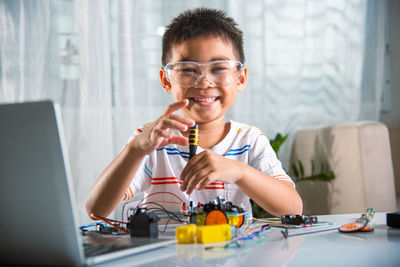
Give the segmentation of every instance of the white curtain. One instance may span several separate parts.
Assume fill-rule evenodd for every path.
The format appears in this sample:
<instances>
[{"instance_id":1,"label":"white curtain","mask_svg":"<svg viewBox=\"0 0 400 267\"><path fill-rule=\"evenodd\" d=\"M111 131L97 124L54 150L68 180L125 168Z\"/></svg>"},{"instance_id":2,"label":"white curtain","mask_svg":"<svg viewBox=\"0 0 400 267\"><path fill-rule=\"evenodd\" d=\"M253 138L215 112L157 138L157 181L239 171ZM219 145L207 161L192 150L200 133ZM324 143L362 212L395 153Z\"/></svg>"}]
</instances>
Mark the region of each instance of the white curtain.
<instances>
[{"instance_id":1,"label":"white curtain","mask_svg":"<svg viewBox=\"0 0 400 267\"><path fill-rule=\"evenodd\" d=\"M140 1L84 1L62 0L44 1L0 0L0 102L15 102L51 99L61 104L80 219L82 224L89 220L83 206L84 200L96 178L116 154L135 128L160 116L172 98L161 90L158 73L161 63L161 38L164 28L174 16L186 9L202 6L222 9L236 20L244 33L246 60L249 70L248 89L239 95L235 104L226 117L258 126L271 139L279 132L291 134L279 155L286 167L289 156L292 139L297 129L361 120L379 120L379 115L384 73L385 39L383 35L386 26L387 1L346 0L336 1L294 0L286 1L258 0L248 1L234 0L206 1L164 0Z\"/></svg>"}]
</instances>

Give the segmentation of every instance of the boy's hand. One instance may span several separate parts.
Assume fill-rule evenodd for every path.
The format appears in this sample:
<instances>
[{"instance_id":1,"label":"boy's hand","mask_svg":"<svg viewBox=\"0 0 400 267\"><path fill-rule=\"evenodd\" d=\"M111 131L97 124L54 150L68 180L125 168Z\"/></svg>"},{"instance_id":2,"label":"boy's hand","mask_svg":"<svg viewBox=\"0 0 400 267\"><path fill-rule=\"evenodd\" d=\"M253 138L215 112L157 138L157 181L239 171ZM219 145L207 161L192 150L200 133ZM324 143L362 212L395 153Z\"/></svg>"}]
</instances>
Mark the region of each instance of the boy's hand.
<instances>
[{"instance_id":1,"label":"boy's hand","mask_svg":"<svg viewBox=\"0 0 400 267\"><path fill-rule=\"evenodd\" d=\"M194 189L201 190L211 183L217 181L228 183L234 183L242 177L243 163L230 159L228 159L209 150L204 150L204 151L196 155L188 161L188 163L182 171L181 178L183 181L181 188L182 191L186 191L189 195Z\"/></svg>"},{"instance_id":2,"label":"boy's hand","mask_svg":"<svg viewBox=\"0 0 400 267\"><path fill-rule=\"evenodd\" d=\"M145 129L142 133L135 137L132 141L131 147L135 148L138 152L139 150L141 155L148 155L152 153L155 149L163 147L169 144L175 144L184 146L188 146L188 138L183 136L173 135L167 130L171 129L175 129L185 133L189 129L187 128L195 125L195 121L191 119L186 118L181 115L175 114L173 113L185 107L189 104L189 100L185 99L185 100L171 104L168 107L162 116Z\"/></svg>"}]
</instances>

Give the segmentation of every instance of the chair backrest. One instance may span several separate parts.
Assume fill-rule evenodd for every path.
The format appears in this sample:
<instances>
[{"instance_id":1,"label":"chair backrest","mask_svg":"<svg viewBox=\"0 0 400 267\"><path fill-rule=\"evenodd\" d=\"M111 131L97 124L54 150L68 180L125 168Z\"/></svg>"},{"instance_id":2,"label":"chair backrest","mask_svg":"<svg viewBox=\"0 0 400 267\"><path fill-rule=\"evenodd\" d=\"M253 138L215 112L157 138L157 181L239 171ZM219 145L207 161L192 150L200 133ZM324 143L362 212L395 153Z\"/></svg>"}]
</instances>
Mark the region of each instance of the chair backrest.
<instances>
[{"instance_id":1,"label":"chair backrest","mask_svg":"<svg viewBox=\"0 0 400 267\"><path fill-rule=\"evenodd\" d=\"M387 127L382 123L365 121L350 124L336 125L328 127L302 130L296 133L292 149L290 165L300 160L303 164L305 177L311 174L311 165L313 160L316 173L323 164L333 171L336 177L331 182L317 181L305 181L296 183L297 190L302 197L304 205L304 214L325 214L358 213L363 212L368 208L373 208L377 211L396 211L396 202L394 178L389 136Z\"/></svg>"}]
</instances>

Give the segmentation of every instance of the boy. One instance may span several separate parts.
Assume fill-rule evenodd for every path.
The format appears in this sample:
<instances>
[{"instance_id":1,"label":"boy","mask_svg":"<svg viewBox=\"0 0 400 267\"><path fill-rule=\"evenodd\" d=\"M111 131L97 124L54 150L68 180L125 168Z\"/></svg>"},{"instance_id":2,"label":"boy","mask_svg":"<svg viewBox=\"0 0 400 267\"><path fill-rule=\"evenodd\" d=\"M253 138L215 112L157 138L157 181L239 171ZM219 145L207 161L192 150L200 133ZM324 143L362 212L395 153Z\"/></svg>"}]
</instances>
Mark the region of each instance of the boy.
<instances>
[{"instance_id":1,"label":"boy","mask_svg":"<svg viewBox=\"0 0 400 267\"><path fill-rule=\"evenodd\" d=\"M159 74L163 90L173 96L175 103L171 104L160 118L138 130L115 159L110 163L97 180L86 201L86 208L89 215L106 216L113 211L122 199L127 200L137 193L143 191L150 193L148 200L158 202L175 211L181 209L181 202L174 203L177 197L187 203L190 199L194 203L205 203L219 196L246 210L251 210L249 196L264 209L275 216L286 214L302 214L302 201L295 188L293 183L282 168L266 137L256 128L233 121L224 121L224 115L233 104L237 93L245 89L247 78L247 67L243 65L244 59L242 33L233 20L220 11L203 8L185 11L176 17L168 27L163 37L162 64ZM196 155L188 160L188 130L196 124L199 128L199 146Z\"/></svg>"}]
</instances>

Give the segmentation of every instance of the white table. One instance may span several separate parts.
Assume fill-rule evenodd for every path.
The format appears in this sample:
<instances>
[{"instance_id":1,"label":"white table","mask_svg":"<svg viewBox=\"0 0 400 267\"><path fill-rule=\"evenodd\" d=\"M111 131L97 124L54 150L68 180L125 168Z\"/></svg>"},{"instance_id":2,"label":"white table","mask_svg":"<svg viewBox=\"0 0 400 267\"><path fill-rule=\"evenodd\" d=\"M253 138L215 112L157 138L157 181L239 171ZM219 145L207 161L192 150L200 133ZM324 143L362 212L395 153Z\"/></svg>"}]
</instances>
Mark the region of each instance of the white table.
<instances>
[{"instance_id":1,"label":"white table","mask_svg":"<svg viewBox=\"0 0 400 267\"><path fill-rule=\"evenodd\" d=\"M204 250L211 244L197 244L175 245L124 258L101 265L104 266L211 266L246 266L250 267L257 266L306 266L310 267L321 266L400 266L400 229L391 228L386 226L386 213L376 213L371 224L375 226L375 230L371 232L344 234L336 230L285 237L281 234L282 229L274 228L267 233L264 243L251 245L241 248ZM319 221L327 221L339 226L345 223L353 222L362 214L346 214L338 215L318 216Z\"/></svg>"}]
</instances>

